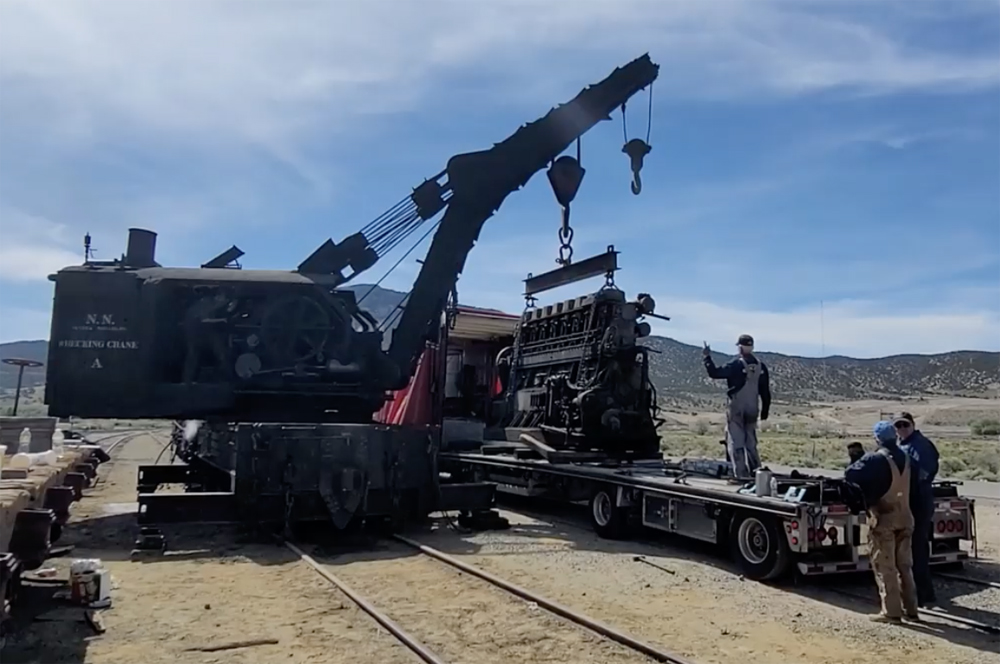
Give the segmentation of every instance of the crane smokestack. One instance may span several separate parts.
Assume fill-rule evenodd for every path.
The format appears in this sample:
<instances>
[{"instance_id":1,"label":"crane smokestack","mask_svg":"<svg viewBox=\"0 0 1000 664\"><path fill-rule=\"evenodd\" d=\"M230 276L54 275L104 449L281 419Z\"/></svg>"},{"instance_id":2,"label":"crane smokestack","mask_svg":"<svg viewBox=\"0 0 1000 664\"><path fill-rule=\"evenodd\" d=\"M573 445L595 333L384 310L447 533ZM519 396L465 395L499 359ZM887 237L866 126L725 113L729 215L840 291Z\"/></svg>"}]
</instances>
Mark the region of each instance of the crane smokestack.
<instances>
[{"instance_id":1,"label":"crane smokestack","mask_svg":"<svg viewBox=\"0 0 1000 664\"><path fill-rule=\"evenodd\" d=\"M158 266L155 260L155 251L157 234L149 230L131 227L128 231L128 239L126 255L126 262L128 266L141 268Z\"/></svg>"}]
</instances>

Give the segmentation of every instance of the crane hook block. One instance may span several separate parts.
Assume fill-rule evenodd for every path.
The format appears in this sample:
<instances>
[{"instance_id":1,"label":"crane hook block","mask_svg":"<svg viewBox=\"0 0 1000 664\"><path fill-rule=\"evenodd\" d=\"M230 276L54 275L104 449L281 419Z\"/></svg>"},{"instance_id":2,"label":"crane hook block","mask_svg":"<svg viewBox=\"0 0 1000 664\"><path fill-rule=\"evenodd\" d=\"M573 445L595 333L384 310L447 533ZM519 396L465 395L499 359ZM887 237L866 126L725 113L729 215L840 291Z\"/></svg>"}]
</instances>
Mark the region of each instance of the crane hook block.
<instances>
[{"instance_id":1,"label":"crane hook block","mask_svg":"<svg viewBox=\"0 0 1000 664\"><path fill-rule=\"evenodd\" d=\"M644 157L653 149L646 142L641 139L636 138L628 141L623 147L622 152L629 156L631 163L631 168L633 175L633 181L631 184L631 190L633 194L638 195L641 191L642 186L640 172L643 166Z\"/></svg>"},{"instance_id":2,"label":"crane hook block","mask_svg":"<svg viewBox=\"0 0 1000 664\"><path fill-rule=\"evenodd\" d=\"M563 208L567 208L574 199L579 189L586 171L575 158L565 155L555 160L547 172L550 185L558 202Z\"/></svg>"}]
</instances>

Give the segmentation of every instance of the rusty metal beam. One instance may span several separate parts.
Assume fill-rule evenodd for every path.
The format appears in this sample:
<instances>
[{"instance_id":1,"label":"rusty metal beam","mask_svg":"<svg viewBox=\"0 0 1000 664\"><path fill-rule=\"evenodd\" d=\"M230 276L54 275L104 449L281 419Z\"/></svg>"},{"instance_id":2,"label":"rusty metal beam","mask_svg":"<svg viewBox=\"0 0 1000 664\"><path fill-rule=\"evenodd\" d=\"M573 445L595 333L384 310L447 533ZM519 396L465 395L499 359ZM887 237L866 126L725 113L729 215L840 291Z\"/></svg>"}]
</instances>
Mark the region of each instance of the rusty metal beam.
<instances>
[{"instance_id":1,"label":"rusty metal beam","mask_svg":"<svg viewBox=\"0 0 1000 664\"><path fill-rule=\"evenodd\" d=\"M614 272L618 270L617 256L619 252L615 251L613 246L609 246L606 252L536 276L530 276L525 281L525 295L530 296L589 278Z\"/></svg>"}]
</instances>

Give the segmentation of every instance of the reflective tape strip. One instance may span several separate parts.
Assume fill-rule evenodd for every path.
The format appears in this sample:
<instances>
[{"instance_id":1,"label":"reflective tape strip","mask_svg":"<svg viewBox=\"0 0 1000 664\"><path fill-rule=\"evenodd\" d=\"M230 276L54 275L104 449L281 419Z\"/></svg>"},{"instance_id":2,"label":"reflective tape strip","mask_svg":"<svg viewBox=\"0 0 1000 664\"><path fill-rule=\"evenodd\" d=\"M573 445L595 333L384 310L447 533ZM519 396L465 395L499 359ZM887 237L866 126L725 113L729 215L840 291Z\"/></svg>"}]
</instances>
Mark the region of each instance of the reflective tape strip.
<instances>
[{"instance_id":1,"label":"reflective tape strip","mask_svg":"<svg viewBox=\"0 0 1000 664\"><path fill-rule=\"evenodd\" d=\"M871 569L870 564L867 558L863 558L856 563L852 562L796 563L801 574L808 575L817 575L867 571ZM946 564L968 559L968 553L963 551L934 554L930 557L931 564Z\"/></svg>"}]
</instances>

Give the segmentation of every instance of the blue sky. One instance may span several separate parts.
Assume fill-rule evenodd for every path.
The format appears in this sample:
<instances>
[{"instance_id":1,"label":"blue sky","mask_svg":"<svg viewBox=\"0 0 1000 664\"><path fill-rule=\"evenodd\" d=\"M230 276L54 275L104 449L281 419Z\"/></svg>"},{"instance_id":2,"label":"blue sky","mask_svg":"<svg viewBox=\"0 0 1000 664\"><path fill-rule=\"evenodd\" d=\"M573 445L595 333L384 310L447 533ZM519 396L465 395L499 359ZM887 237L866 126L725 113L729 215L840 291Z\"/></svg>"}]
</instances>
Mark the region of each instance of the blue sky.
<instances>
[{"instance_id":1,"label":"blue sky","mask_svg":"<svg viewBox=\"0 0 1000 664\"><path fill-rule=\"evenodd\" d=\"M858 356L1000 348L1000 9L994 0L820 1L484 1L251 2L79 0L73 3L4 1L0 16L0 341L47 337L51 286L45 275L80 260L83 232L90 231L100 258L120 254L130 225L159 232L158 259L166 265L197 265L234 243L246 251L244 267L292 268L329 236L340 241L399 200L458 153L486 148L645 51L660 65L642 195L631 195L619 114L583 138L584 183L572 211L577 259L614 244L622 252L619 284L629 292L650 291L673 321L654 326L658 333L727 350L742 331L755 335L760 349L812 355L840 353ZM555 268L559 210L541 172L489 221L458 285L463 302L520 312L523 276ZM417 271L417 250L383 285L407 291ZM629 104L629 132L642 136L646 125L646 92ZM548 295L549 302L598 285L586 282ZM360 281L375 281L398 257L390 255Z\"/></svg>"}]
</instances>

